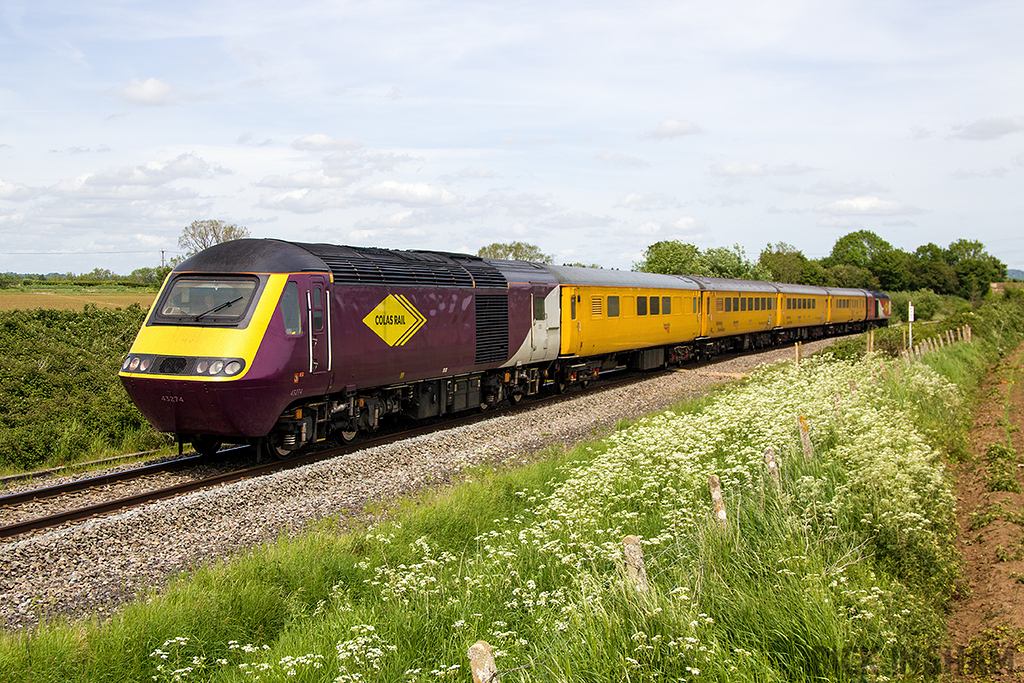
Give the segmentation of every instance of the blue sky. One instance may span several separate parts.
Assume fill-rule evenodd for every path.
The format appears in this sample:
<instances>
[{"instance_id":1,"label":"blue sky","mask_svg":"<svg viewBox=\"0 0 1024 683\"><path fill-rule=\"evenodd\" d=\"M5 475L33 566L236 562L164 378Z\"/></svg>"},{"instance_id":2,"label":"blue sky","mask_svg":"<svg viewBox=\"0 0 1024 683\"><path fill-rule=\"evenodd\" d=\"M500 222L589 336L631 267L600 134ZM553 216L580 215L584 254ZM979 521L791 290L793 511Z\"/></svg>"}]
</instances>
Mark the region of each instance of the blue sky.
<instances>
[{"instance_id":1,"label":"blue sky","mask_svg":"<svg viewBox=\"0 0 1024 683\"><path fill-rule=\"evenodd\" d=\"M98 266L124 274L176 254L178 235L192 220L214 218L244 225L256 237L468 252L495 241L527 240L562 261L629 269L658 240L679 239L706 248L739 244L753 260L768 243L789 242L811 258L827 255L838 237L855 230L870 229L899 248L977 238L1013 269L1024 264L1024 2L728 2L401 2L196 2L4 0L0 8L0 272L87 272Z\"/></svg>"}]
</instances>

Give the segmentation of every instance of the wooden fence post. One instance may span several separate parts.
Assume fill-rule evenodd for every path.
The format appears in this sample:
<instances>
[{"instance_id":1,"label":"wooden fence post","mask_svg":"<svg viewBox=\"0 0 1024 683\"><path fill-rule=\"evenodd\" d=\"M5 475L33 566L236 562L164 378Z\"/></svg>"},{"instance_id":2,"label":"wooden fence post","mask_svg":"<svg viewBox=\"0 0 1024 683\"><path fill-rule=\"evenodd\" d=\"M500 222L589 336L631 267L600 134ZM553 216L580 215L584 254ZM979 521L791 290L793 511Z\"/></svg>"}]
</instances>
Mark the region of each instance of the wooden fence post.
<instances>
[{"instance_id":1,"label":"wooden fence post","mask_svg":"<svg viewBox=\"0 0 1024 683\"><path fill-rule=\"evenodd\" d=\"M801 361L801 350L802 342L798 341L794 344L795 354L795 362L799 365Z\"/></svg>"},{"instance_id":2,"label":"wooden fence post","mask_svg":"<svg viewBox=\"0 0 1024 683\"><path fill-rule=\"evenodd\" d=\"M627 574L630 578L638 591L646 593L648 590L648 583L646 575L644 559L639 537L630 534L623 539L624 555Z\"/></svg>"},{"instance_id":3,"label":"wooden fence post","mask_svg":"<svg viewBox=\"0 0 1024 683\"><path fill-rule=\"evenodd\" d=\"M874 349L874 337L875 333L873 329L870 329L867 334L867 345L866 349L867 353L872 353Z\"/></svg>"},{"instance_id":4,"label":"wooden fence post","mask_svg":"<svg viewBox=\"0 0 1024 683\"><path fill-rule=\"evenodd\" d=\"M809 430L805 416L801 415L798 418L798 425L803 453L806 462L813 459L813 449L809 434Z\"/></svg>"},{"instance_id":5,"label":"wooden fence post","mask_svg":"<svg viewBox=\"0 0 1024 683\"><path fill-rule=\"evenodd\" d=\"M766 450L764 454L767 469L769 474L773 480L778 490L781 491L781 480L774 449L770 445Z\"/></svg>"},{"instance_id":6,"label":"wooden fence post","mask_svg":"<svg viewBox=\"0 0 1024 683\"><path fill-rule=\"evenodd\" d=\"M491 683L497 674L497 670L494 660L491 646L487 642L480 640L468 649L468 657L470 661L470 667L474 683Z\"/></svg>"},{"instance_id":7,"label":"wooden fence post","mask_svg":"<svg viewBox=\"0 0 1024 683\"><path fill-rule=\"evenodd\" d=\"M714 508L714 515L720 527L725 528L727 524L727 516L722 493L720 480L718 475L714 474L709 477L709 487Z\"/></svg>"}]
</instances>

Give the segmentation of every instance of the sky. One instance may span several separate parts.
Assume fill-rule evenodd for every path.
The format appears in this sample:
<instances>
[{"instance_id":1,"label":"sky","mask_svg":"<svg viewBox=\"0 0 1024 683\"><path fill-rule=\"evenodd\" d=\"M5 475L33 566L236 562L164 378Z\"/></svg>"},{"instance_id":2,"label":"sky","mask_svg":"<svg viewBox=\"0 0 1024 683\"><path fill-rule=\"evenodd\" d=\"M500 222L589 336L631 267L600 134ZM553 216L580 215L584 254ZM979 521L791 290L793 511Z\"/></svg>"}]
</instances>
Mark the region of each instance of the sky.
<instances>
[{"instance_id":1,"label":"sky","mask_svg":"<svg viewBox=\"0 0 1024 683\"><path fill-rule=\"evenodd\" d=\"M401 1L344 2L3 0L0 4L0 273L84 273L100 267L123 275L179 255L178 236L194 220L216 219L246 227L253 236L299 241L475 253L485 244L518 240L536 245L556 263L584 263L628 270L655 241L678 240L706 248L740 246L753 261L767 245L786 242L813 259L828 255L838 237L868 229L900 249L977 239L1011 268L1024 268L1024 2L1014 1L731 1Z\"/></svg>"}]
</instances>

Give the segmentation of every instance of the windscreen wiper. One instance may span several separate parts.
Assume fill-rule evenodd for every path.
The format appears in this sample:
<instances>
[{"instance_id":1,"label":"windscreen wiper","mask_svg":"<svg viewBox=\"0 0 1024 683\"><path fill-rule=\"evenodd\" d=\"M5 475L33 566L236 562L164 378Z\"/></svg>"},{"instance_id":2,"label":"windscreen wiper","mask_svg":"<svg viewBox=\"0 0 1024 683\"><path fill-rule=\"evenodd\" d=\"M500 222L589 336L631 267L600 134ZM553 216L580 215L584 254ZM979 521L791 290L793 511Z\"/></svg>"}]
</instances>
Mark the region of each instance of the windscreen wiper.
<instances>
[{"instance_id":1,"label":"windscreen wiper","mask_svg":"<svg viewBox=\"0 0 1024 683\"><path fill-rule=\"evenodd\" d=\"M244 297L240 296L239 297L216 306L202 313L195 316L194 321L198 322L202 318L207 315L218 311L230 306L239 301Z\"/></svg>"}]
</instances>

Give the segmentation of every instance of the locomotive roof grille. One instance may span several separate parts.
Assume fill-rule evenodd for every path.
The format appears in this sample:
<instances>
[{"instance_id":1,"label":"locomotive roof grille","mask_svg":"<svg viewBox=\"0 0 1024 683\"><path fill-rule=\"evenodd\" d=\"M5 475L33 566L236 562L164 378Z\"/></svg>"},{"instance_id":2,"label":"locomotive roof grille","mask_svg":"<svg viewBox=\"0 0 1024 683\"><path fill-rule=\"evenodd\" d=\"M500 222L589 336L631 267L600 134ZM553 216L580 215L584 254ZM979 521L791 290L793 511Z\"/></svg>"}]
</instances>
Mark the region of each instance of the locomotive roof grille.
<instances>
[{"instance_id":1,"label":"locomotive roof grille","mask_svg":"<svg viewBox=\"0 0 1024 683\"><path fill-rule=\"evenodd\" d=\"M410 251L397 251L375 248L350 247L322 244L298 244L303 248L321 259L331 271L336 284L362 285L418 286L456 288L492 288L507 289L507 280L497 269L482 260L465 255L454 255L432 252Z\"/></svg>"}]
</instances>

